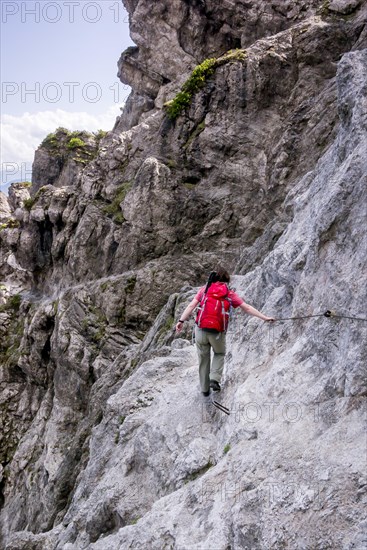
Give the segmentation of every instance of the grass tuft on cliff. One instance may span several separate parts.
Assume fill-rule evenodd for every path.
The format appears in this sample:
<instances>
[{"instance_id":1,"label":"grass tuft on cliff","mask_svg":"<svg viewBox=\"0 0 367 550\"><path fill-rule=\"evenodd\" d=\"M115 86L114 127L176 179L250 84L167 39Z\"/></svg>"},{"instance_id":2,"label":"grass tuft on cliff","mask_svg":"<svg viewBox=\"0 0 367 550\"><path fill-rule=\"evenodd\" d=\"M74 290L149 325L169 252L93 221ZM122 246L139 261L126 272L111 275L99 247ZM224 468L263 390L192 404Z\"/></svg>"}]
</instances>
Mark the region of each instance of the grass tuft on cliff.
<instances>
[{"instance_id":1,"label":"grass tuft on cliff","mask_svg":"<svg viewBox=\"0 0 367 550\"><path fill-rule=\"evenodd\" d=\"M41 196L41 195L47 191L47 186L42 186L37 192L34 196L24 200L23 205L26 210L30 211L34 205L38 200Z\"/></svg>"},{"instance_id":2,"label":"grass tuft on cliff","mask_svg":"<svg viewBox=\"0 0 367 550\"><path fill-rule=\"evenodd\" d=\"M245 50L239 49L234 50L230 50L225 54L218 58L209 58L203 61L202 63L195 67L190 76L183 85L181 91L171 100L163 104L168 116L171 120L175 120L182 112L186 108L190 105L193 97L205 84L208 78L213 75L217 68L227 63L239 61L241 62L246 59L246 54Z\"/></svg>"},{"instance_id":3,"label":"grass tuft on cliff","mask_svg":"<svg viewBox=\"0 0 367 550\"><path fill-rule=\"evenodd\" d=\"M92 133L85 131L71 131L60 126L54 133L50 133L41 143L41 147L47 150L50 155L61 159L65 161L70 158L79 163L85 165L94 159L97 155L101 140L108 134L102 130Z\"/></svg>"},{"instance_id":4,"label":"grass tuft on cliff","mask_svg":"<svg viewBox=\"0 0 367 550\"><path fill-rule=\"evenodd\" d=\"M13 229L18 228L20 227L20 223L19 221L12 218L10 219L4 223L1 223L0 226L0 231L7 229Z\"/></svg>"},{"instance_id":5,"label":"grass tuft on cliff","mask_svg":"<svg viewBox=\"0 0 367 550\"><path fill-rule=\"evenodd\" d=\"M103 208L103 212L111 218L115 223L120 224L124 223L125 220L120 207L121 204L124 200L128 192L131 188L132 184L131 182L125 182L118 188L117 193L113 201L109 204Z\"/></svg>"},{"instance_id":6,"label":"grass tuft on cliff","mask_svg":"<svg viewBox=\"0 0 367 550\"><path fill-rule=\"evenodd\" d=\"M78 148L81 148L86 146L86 143L81 139L77 137L75 137L70 139L67 145L67 148L70 150Z\"/></svg>"},{"instance_id":7,"label":"grass tuft on cliff","mask_svg":"<svg viewBox=\"0 0 367 550\"><path fill-rule=\"evenodd\" d=\"M10 297L9 297L6 303L6 304L0 306L0 312L4 312L7 311L12 310L16 312L19 310L21 302L21 296L18 294L16 294Z\"/></svg>"}]
</instances>

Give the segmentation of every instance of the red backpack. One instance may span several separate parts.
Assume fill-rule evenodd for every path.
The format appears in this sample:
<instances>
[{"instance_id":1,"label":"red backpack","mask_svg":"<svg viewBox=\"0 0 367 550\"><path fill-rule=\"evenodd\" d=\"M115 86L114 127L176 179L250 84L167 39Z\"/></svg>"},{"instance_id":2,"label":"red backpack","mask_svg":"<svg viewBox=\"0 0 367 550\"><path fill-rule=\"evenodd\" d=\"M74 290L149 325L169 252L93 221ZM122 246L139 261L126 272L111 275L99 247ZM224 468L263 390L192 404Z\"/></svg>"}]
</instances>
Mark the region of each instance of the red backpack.
<instances>
[{"instance_id":1,"label":"red backpack","mask_svg":"<svg viewBox=\"0 0 367 550\"><path fill-rule=\"evenodd\" d=\"M220 332L226 332L228 326L232 304L229 295L229 289L226 283L216 282L210 285L208 290L204 293L200 303L196 319L196 323L200 329L211 329Z\"/></svg>"}]
</instances>

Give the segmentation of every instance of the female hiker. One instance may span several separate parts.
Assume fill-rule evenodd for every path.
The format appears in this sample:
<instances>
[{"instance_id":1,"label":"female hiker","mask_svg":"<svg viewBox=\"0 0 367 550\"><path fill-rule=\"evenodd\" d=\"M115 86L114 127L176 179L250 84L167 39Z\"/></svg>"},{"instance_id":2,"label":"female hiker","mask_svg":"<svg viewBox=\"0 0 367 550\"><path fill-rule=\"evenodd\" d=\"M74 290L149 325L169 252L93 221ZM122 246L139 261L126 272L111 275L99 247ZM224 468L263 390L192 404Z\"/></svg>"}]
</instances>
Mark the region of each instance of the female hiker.
<instances>
[{"instance_id":1,"label":"female hiker","mask_svg":"<svg viewBox=\"0 0 367 550\"><path fill-rule=\"evenodd\" d=\"M176 325L177 334L182 330L184 322L188 319L195 308L199 305L196 321L195 338L199 360L199 374L201 389L204 396L209 396L210 388L214 391L220 391L220 382L223 370L226 347L226 332L228 325L231 308L239 307L246 313L257 317L265 321L274 321L274 318L266 316L250 305L246 304L234 291L229 289L230 276L224 268L220 268L210 274L207 285L201 288L194 298L184 311ZM210 360L211 348L213 349L213 358L212 365Z\"/></svg>"}]
</instances>

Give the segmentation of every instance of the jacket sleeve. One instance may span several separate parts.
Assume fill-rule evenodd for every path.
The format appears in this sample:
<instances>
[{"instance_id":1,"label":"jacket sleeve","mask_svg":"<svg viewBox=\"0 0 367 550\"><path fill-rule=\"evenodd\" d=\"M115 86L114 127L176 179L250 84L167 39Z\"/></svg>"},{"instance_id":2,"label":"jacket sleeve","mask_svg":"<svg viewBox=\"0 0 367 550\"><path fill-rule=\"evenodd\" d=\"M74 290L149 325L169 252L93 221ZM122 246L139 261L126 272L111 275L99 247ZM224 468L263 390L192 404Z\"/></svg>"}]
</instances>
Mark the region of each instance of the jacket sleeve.
<instances>
[{"instance_id":1,"label":"jacket sleeve","mask_svg":"<svg viewBox=\"0 0 367 550\"><path fill-rule=\"evenodd\" d=\"M200 303L201 301L204 293L205 287L201 287L197 294L196 293L195 299L199 301Z\"/></svg>"},{"instance_id":2,"label":"jacket sleeve","mask_svg":"<svg viewBox=\"0 0 367 550\"><path fill-rule=\"evenodd\" d=\"M235 308L239 307L244 301L236 292L232 291L231 290L229 296L232 302L232 306Z\"/></svg>"}]
</instances>

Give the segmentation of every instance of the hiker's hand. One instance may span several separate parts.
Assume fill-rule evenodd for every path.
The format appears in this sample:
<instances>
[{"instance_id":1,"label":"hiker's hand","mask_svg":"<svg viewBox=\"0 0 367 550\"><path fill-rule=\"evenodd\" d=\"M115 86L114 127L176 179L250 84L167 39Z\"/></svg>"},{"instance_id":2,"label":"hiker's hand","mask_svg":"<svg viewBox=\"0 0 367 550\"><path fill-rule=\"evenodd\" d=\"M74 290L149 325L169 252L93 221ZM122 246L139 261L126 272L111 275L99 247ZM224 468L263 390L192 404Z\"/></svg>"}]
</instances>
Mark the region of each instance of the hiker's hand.
<instances>
[{"instance_id":1,"label":"hiker's hand","mask_svg":"<svg viewBox=\"0 0 367 550\"><path fill-rule=\"evenodd\" d=\"M265 322L273 322L277 319L270 317L266 317L268 318L264 319Z\"/></svg>"},{"instance_id":2,"label":"hiker's hand","mask_svg":"<svg viewBox=\"0 0 367 550\"><path fill-rule=\"evenodd\" d=\"M179 322L176 325L176 333L180 333L182 331L184 324L185 323Z\"/></svg>"}]
</instances>

